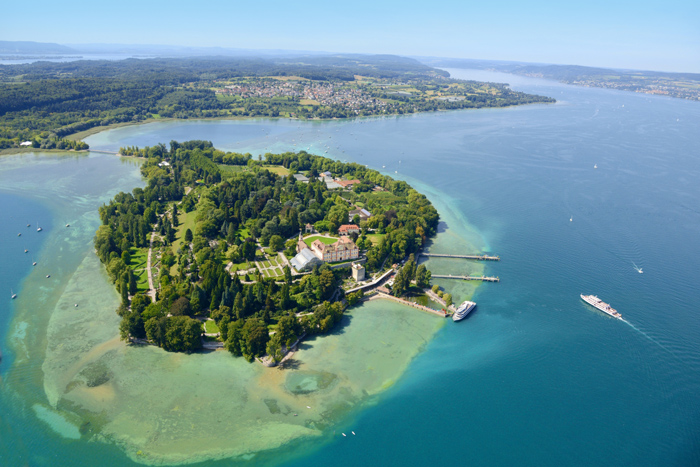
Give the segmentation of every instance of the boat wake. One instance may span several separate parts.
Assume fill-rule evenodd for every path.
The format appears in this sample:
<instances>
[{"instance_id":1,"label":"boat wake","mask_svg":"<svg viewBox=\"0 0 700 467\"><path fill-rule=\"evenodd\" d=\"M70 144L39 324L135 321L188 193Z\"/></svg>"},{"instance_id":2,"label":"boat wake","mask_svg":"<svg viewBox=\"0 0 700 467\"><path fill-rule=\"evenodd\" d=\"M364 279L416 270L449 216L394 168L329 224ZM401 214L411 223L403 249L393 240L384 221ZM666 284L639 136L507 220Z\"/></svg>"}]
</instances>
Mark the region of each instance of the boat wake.
<instances>
[{"instance_id":1,"label":"boat wake","mask_svg":"<svg viewBox=\"0 0 700 467\"><path fill-rule=\"evenodd\" d=\"M642 274L643 272L642 268L639 268L633 261L632 263L634 268L638 273Z\"/></svg>"},{"instance_id":2,"label":"boat wake","mask_svg":"<svg viewBox=\"0 0 700 467\"><path fill-rule=\"evenodd\" d=\"M646 333L638 328L628 321L624 319L620 319L651 342L655 344L665 351L667 352L675 358L680 359L674 352L654 339Z\"/></svg>"}]
</instances>

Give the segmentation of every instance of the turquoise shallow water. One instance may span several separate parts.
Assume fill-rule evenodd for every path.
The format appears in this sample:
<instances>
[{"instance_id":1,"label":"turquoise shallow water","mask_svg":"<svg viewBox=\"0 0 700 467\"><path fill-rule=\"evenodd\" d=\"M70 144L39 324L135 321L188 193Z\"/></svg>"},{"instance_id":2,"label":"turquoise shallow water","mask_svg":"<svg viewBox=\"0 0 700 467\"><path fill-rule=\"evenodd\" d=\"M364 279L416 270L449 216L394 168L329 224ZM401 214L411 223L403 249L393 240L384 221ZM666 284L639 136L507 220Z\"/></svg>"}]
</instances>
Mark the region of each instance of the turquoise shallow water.
<instances>
[{"instance_id":1,"label":"turquoise shallow water","mask_svg":"<svg viewBox=\"0 0 700 467\"><path fill-rule=\"evenodd\" d=\"M285 465L424 465L431 462L449 465L663 465L692 466L700 464L700 320L697 313L700 246L700 183L700 106L692 102L598 89L578 88L545 81L461 70L454 75L510 82L516 89L550 95L560 100L556 105L442 113L344 122L245 121L241 122L175 122L123 128L90 137L91 147L105 149L189 139L211 139L217 147L254 152L307 148L333 157L358 161L409 181L428 194L442 212L450 211L435 249L475 247L502 256L503 262L484 265L486 273L501 276L500 284L486 284L476 290L477 310L465 321L442 328L399 381L364 410L350 414L334 435L254 457L260 465L281 460ZM58 460L84 466L107 457L119 465L127 460L114 446L61 439L31 413L16 412L6 394L0 402L0 457L9 465L49 465ZM0 191L4 207L31 198L22 209L55 213L52 225L65 223L49 200L1 184ZM614 305L631 324L610 319L580 302L579 293L594 293ZM2 241L1 281L14 284L27 269ZM431 269L452 273L473 271L478 266L453 260L430 260ZM1 302L2 350L6 350L8 302ZM460 298L471 292L469 286L443 281ZM293 383L303 388L325 383L322 375ZM5 356L0 372L5 377L10 360ZM341 437L340 431L354 430L357 436ZM1 230L14 242L15 230ZM34 446L50 446L50 456ZM0 174L11 163L0 160Z\"/></svg>"}]
</instances>

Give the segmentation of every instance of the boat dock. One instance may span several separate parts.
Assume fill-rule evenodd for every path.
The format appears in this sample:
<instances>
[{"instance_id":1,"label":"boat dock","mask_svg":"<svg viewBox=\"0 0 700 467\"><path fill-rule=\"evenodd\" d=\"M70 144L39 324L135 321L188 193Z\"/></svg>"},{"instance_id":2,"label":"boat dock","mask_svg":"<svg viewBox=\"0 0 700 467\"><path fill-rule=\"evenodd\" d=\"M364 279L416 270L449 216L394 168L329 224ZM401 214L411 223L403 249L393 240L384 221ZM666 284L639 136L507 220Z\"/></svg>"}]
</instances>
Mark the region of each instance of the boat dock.
<instances>
[{"instance_id":1,"label":"boat dock","mask_svg":"<svg viewBox=\"0 0 700 467\"><path fill-rule=\"evenodd\" d=\"M471 276L449 275L442 275L432 274L432 278L449 279L455 279L469 281L474 281L495 282L500 282L499 277L487 276Z\"/></svg>"},{"instance_id":2,"label":"boat dock","mask_svg":"<svg viewBox=\"0 0 700 467\"><path fill-rule=\"evenodd\" d=\"M440 317L447 317L449 314L442 310L437 310L400 298L380 292L378 292L367 298L367 300L386 299L390 300L406 305L410 306L419 310L427 312L436 315Z\"/></svg>"},{"instance_id":3,"label":"boat dock","mask_svg":"<svg viewBox=\"0 0 700 467\"><path fill-rule=\"evenodd\" d=\"M442 257L449 258L470 259L484 261L500 261L500 256L478 255L455 255L449 254L427 253L421 253L419 254L428 257Z\"/></svg>"}]
</instances>

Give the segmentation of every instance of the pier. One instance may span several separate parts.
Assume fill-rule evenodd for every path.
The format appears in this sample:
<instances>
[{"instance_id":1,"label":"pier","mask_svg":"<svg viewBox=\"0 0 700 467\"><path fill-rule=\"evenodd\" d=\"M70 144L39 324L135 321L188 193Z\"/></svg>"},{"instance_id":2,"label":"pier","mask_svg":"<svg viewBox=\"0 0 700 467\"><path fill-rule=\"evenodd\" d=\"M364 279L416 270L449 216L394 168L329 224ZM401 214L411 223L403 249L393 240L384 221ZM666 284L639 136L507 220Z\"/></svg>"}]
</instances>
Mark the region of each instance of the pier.
<instances>
[{"instance_id":1,"label":"pier","mask_svg":"<svg viewBox=\"0 0 700 467\"><path fill-rule=\"evenodd\" d=\"M421 253L419 254L428 257L443 257L447 258L470 259L484 261L500 261L500 256L478 255L456 255L448 254L426 253Z\"/></svg>"},{"instance_id":2,"label":"pier","mask_svg":"<svg viewBox=\"0 0 700 467\"><path fill-rule=\"evenodd\" d=\"M471 276L449 275L442 275L432 274L432 278L449 279L455 279L469 281L474 281L495 282L500 282L499 277L487 276Z\"/></svg>"},{"instance_id":3,"label":"pier","mask_svg":"<svg viewBox=\"0 0 700 467\"><path fill-rule=\"evenodd\" d=\"M378 292L370 297L366 300L385 299L394 301L402 304L407 305L420 310L436 315L440 317L447 317L449 314L442 310L437 310L400 298L380 292Z\"/></svg>"}]
</instances>

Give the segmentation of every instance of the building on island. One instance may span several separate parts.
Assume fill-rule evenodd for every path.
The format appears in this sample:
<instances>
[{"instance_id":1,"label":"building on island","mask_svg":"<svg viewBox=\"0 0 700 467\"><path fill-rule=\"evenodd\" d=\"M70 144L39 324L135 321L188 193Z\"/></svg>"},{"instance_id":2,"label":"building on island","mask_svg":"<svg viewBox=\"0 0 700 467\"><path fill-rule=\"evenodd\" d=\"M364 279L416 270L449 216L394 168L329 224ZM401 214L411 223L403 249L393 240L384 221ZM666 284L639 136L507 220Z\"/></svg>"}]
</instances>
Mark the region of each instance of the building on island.
<instances>
[{"instance_id":1,"label":"building on island","mask_svg":"<svg viewBox=\"0 0 700 467\"><path fill-rule=\"evenodd\" d=\"M365 273L366 272L365 268L362 264L358 263L353 263L352 268L352 276L354 280L358 283L364 281L366 276Z\"/></svg>"},{"instance_id":2,"label":"building on island","mask_svg":"<svg viewBox=\"0 0 700 467\"><path fill-rule=\"evenodd\" d=\"M301 272L308 270L313 269L314 266L323 264L323 262L307 247L299 252L295 257L290 260L291 265L293 266L296 271Z\"/></svg>"},{"instance_id":3,"label":"building on island","mask_svg":"<svg viewBox=\"0 0 700 467\"><path fill-rule=\"evenodd\" d=\"M352 188L353 185L361 183L361 181L356 179L352 179L354 180L336 180L336 183L346 189Z\"/></svg>"},{"instance_id":4,"label":"building on island","mask_svg":"<svg viewBox=\"0 0 700 467\"><path fill-rule=\"evenodd\" d=\"M359 250L357 246L350 237L344 236L334 243L329 245L324 243L319 240L315 240L311 245L311 249L316 256L325 262L334 262L357 259L359 256Z\"/></svg>"},{"instance_id":5,"label":"building on island","mask_svg":"<svg viewBox=\"0 0 700 467\"><path fill-rule=\"evenodd\" d=\"M365 209L358 209L349 212L349 222L353 222L352 221L355 215L358 215L361 221L367 220L371 217L371 213L367 210Z\"/></svg>"},{"instance_id":6,"label":"building on island","mask_svg":"<svg viewBox=\"0 0 700 467\"><path fill-rule=\"evenodd\" d=\"M353 224L344 224L339 227L338 231L339 235L344 236L351 235L349 234L355 233L359 235L360 231L360 229L357 225Z\"/></svg>"}]
</instances>

